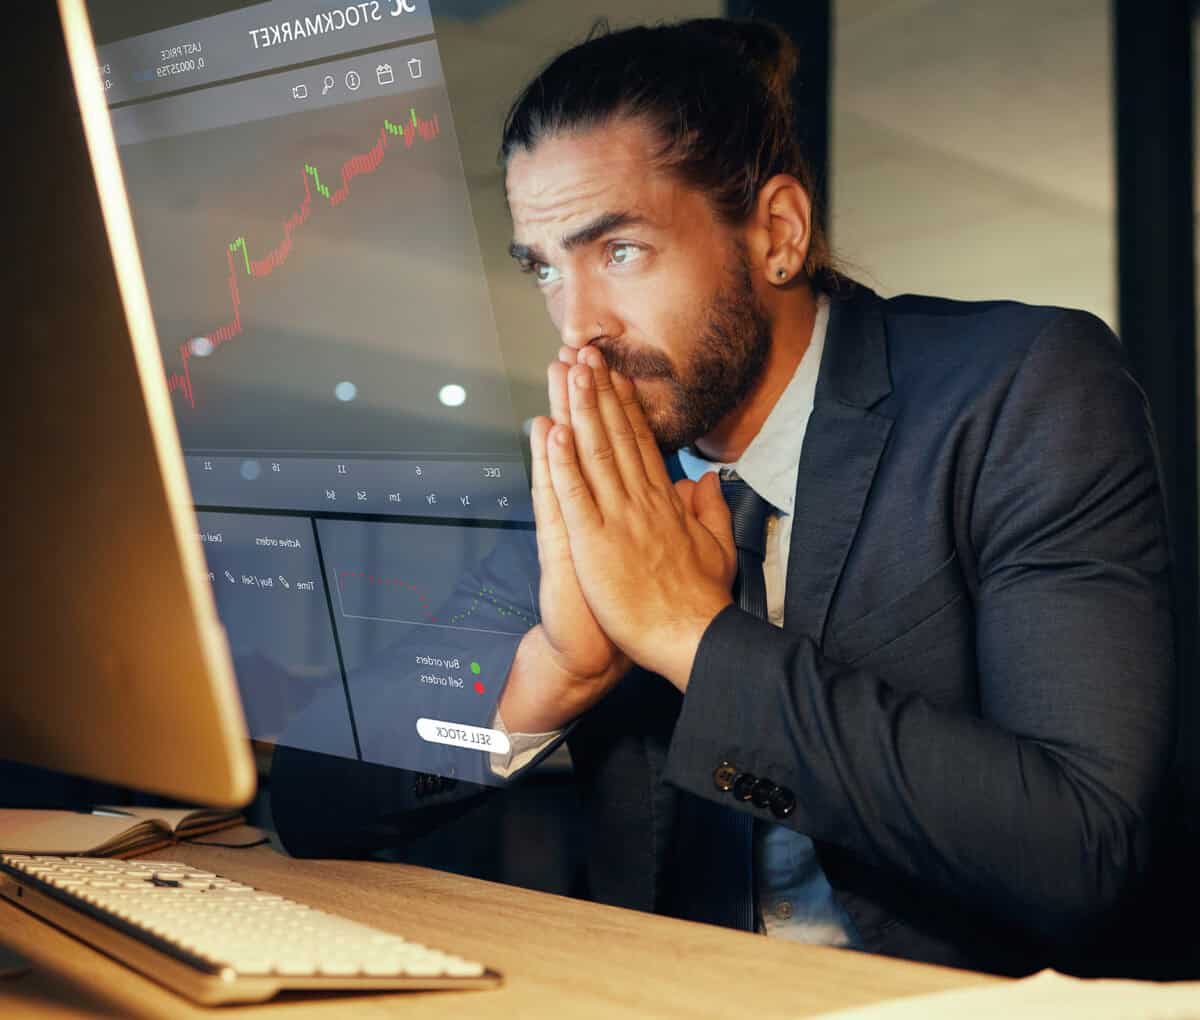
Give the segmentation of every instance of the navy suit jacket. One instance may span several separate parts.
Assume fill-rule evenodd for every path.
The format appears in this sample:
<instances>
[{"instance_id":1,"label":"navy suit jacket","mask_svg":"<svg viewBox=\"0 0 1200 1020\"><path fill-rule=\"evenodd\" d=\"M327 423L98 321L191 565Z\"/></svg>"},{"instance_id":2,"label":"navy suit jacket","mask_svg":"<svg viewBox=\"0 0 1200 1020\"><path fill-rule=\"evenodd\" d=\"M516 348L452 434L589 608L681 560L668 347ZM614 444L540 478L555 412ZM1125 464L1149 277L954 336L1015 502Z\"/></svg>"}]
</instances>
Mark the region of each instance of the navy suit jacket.
<instances>
[{"instance_id":1,"label":"navy suit jacket","mask_svg":"<svg viewBox=\"0 0 1200 1020\"><path fill-rule=\"evenodd\" d=\"M826 345L799 468L782 629L728 606L708 626L684 697L662 679L637 669L572 728L568 738L590 823L589 891L601 901L698 918L713 917L708 901L752 896L750 874L729 874L695 849L705 843L703 800L770 822L775 814L722 789L723 762L792 793L796 805L783 822L812 837L823 869L866 951L1006 973L1023 973L1071 956L1118 916L1143 885L1172 729L1173 645L1165 519L1152 425L1119 343L1102 322L1086 312L1005 302L970 303L907 295L887 300L858 285L832 298ZM406 786L381 780L363 814L417 831L452 813L461 789L413 801Z\"/></svg>"}]
</instances>

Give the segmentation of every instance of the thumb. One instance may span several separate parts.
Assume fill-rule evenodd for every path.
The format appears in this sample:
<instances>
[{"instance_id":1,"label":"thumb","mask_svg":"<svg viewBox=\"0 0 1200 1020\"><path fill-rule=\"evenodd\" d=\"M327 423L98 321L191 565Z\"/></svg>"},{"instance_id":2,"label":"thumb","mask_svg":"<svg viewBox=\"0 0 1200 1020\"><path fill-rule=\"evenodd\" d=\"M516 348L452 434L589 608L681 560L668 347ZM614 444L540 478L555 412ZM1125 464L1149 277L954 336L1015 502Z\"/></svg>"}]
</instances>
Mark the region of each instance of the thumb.
<instances>
[{"instance_id":1,"label":"thumb","mask_svg":"<svg viewBox=\"0 0 1200 1020\"><path fill-rule=\"evenodd\" d=\"M717 472L710 472L701 478L693 494L692 509L698 520L731 555L735 555L731 516L728 506L722 494Z\"/></svg>"}]
</instances>

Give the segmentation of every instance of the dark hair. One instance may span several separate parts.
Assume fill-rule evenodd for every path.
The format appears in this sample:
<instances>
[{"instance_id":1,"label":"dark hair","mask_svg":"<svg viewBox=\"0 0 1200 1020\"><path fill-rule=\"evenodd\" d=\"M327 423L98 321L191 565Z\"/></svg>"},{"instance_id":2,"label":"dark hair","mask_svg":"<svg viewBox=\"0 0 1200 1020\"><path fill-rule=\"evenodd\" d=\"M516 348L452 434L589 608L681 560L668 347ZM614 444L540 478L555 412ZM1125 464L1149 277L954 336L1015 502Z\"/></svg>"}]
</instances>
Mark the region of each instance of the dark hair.
<instances>
[{"instance_id":1,"label":"dark hair","mask_svg":"<svg viewBox=\"0 0 1200 1020\"><path fill-rule=\"evenodd\" d=\"M662 142L654 158L662 167L707 195L715 214L725 223L742 223L751 215L761 187L774 175L786 172L799 180L813 202L812 233L804 271L818 286L836 285L840 279L818 215L815 174L803 154L794 130L791 84L799 63L797 48L782 31L766 22L712 18L611 32L602 22L584 42L560 54L527 85L510 109L504 125L500 157L505 166L516 150L532 150L544 136L599 127L619 116L645 120Z\"/></svg>"}]
</instances>

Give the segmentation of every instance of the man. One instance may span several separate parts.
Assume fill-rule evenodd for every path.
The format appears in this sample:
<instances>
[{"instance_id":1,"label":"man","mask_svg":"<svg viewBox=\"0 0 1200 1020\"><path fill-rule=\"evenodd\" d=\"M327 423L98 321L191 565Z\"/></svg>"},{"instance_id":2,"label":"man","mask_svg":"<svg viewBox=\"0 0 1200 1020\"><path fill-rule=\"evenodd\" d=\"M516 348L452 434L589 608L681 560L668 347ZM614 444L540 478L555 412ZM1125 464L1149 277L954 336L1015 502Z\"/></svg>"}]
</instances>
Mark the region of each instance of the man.
<instances>
[{"instance_id":1,"label":"man","mask_svg":"<svg viewBox=\"0 0 1200 1020\"><path fill-rule=\"evenodd\" d=\"M1114 336L1088 313L1005 302L971 303L907 296L886 301L835 272L814 212L812 177L793 139L789 87L796 58L781 34L764 25L711 20L602 35L558 57L519 97L505 125L503 151L516 257L541 289L564 346L549 370L551 418L536 420L531 437L542 621L520 644L499 708L515 750L494 768L514 776L566 732L593 825L589 882L596 899L800 939L1015 974L1070 956L1117 918L1143 881L1170 729L1172 653L1164 516L1147 411Z\"/></svg>"}]
</instances>

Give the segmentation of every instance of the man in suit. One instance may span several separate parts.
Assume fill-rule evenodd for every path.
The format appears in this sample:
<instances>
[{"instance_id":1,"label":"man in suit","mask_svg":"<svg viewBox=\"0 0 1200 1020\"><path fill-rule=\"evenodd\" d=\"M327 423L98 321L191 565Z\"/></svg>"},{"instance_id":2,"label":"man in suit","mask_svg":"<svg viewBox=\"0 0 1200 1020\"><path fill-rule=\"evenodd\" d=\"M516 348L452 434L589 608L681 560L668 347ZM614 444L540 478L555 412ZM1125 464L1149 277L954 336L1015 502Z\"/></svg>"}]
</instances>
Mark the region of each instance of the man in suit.
<instances>
[{"instance_id":1,"label":"man in suit","mask_svg":"<svg viewBox=\"0 0 1200 1020\"><path fill-rule=\"evenodd\" d=\"M514 750L493 768L514 777L567 734L592 823L590 890L597 899L804 940L1015 974L1067 958L1119 918L1144 881L1171 726L1171 613L1163 506L1148 415L1115 337L1090 314L1007 302L967 303L912 296L884 300L837 272L814 214L813 178L792 136L789 86L796 58L783 36L763 24L705 21L601 35L557 58L515 102L502 143L516 257L541 289L564 346L549 370L551 417L537 420L531 436L542 620L521 642L498 711ZM407 812L409 823L449 807L462 793L450 790Z\"/></svg>"}]
</instances>

